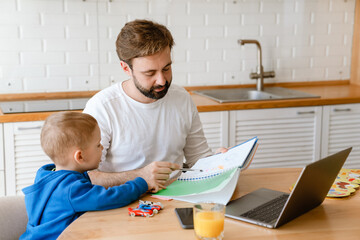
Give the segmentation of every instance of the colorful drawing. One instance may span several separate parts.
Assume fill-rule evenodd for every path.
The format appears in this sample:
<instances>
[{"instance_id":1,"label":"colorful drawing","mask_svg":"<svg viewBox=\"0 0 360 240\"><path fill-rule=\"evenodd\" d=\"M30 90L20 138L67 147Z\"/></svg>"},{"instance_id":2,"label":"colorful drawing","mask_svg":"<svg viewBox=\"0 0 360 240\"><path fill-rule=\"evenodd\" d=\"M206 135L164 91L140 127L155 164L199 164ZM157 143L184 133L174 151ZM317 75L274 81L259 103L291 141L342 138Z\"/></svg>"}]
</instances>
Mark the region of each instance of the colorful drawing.
<instances>
[{"instance_id":1,"label":"colorful drawing","mask_svg":"<svg viewBox=\"0 0 360 240\"><path fill-rule=\"evenodd\" d=\"M336 180L342 181L346 181L350 182L354 184L358 184L359 186L360 182L360 178L349 177L348 175L348 177L344 176L337 176Z\"/></svg>"},{"instance_id":2,"label":"colorful drawing","mask_svg":"<svg viewBox=\"0 0 360 240\"><path fill-rule=\"evenodd\" d=\"M351 192L345 191L344 191L341 189L331 188L328 193L327 196L328 197L333 198L342 197L346 197L351 195Z\"/></svg>"},{"instance_id":3,"label":"colorful drawing","mask_svg":"<svg viewBox=\"0 0 360 240\"><path fill-rule=\"evenodd\" d=\"M336 179L332 187L334 188L347 189L358 189L359 187L359 185L349 181L342 179Z\"/></svg>"},{"instance_id":4,"label":"colorful drawing","mask_svg":"<svg viewBox=\"0 0 360 240\"><path fill-rule=\"evenodd\" d=\"M360 180L360 169L341 169L337 177L327 195L327 197L334 198L345 197L349 196L354 193L358 188L359 190ZM293 184L290 188L290 192L294 188L295 184Z\"/></svg>"}]
</instances>

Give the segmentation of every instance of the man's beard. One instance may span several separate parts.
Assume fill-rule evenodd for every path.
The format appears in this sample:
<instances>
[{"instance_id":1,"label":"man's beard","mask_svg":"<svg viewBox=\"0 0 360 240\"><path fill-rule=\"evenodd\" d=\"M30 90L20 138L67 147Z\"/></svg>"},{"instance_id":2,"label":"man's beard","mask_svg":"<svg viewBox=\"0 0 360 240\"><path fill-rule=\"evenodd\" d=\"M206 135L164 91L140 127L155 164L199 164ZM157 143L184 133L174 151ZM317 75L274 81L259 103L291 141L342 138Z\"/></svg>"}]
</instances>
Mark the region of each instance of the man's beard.
<instances>
[{"instance_id":1,"label":"man's beard","mask_svg":"<svg viewBox=\"0 0 360 240\"><path fill-rule=\"evenodd\" d=\"M165 82L165 85L159 85L153 86L148 90L141 86L135 76L133 76L134 83L137 89L145 96L149 98L157 100L163 98L166 94L171 84L171 80ZM154 90L162 88L163 86L164 88L163 90L158 92Z\"/></svg>"}]
</instances>

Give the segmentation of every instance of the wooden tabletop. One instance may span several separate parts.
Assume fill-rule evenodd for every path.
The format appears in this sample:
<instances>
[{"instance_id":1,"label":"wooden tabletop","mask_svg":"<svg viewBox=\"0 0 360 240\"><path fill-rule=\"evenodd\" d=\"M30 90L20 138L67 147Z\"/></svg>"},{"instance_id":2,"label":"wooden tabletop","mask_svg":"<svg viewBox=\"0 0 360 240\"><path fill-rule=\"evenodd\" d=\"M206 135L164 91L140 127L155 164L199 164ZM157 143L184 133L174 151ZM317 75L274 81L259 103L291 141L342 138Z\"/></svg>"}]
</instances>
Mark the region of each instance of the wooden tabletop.
<instances>
[{"instance_id":1,"label":"wooden tabletop","mask_svg":"<svg viewBox=\"0 0 360 240\"><path fill-rule=\"evenodd\" d=\"M225 235L224 240L255 239L283 239L302 240L319 239L323 238L335 240L354 239L359 239L360 235L360 194L356 193L348 198L334 199L327 198L320 206L284 225L277 229L269 229L255 225L227 218L225 220ZM127 212L127 207L107 211L87 212L69 226L58 239L113 239L150 240L154 239L158 240L167 239L178 240L195 239L193 230L188 230L182 229L174 212L175 207L185 207L192 206L192 204L179 201L167 201L159 200L164 204L164 209L158 214L150 218L138 217L130 217ZM302 169L294 168L267 168L265 169L249 169L241 173L238 184L233 196L233 200L243 195L258 188L263 187L286 192L289 192L289 188L297 179ZM141 199L155 201L160 201L154 199L147 195ZM134 202L128 207L135 207L139 202Z\"/></svg>"}]
</instances>

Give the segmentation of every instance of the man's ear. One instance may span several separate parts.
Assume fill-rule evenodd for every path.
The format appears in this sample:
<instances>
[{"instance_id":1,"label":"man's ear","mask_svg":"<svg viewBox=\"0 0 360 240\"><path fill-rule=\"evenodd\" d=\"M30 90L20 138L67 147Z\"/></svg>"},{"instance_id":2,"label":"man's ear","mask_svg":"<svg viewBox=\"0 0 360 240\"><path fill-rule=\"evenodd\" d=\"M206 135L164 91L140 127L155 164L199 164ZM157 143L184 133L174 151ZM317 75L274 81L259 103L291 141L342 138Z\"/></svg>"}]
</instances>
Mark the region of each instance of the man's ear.
<instances>
[{"instance_id":1,"label":"man's ear","mask_svg":"<svg viewBox=\"0 0 360 240\"><path fill-rule=\"evenodd\" d=\"M81 150L76 150L74 153L74 159L78 164L82 164L84 161L83 155Z\"/></svg>"},{"instance_id":2,"label":"man's ear","mask_svg":"<svg viewBox=\"0 0 360 240\"><path fill-rule=\"evenodd\" d=\"M120 64L123 70L127 75L131 77L132 75L132 71L130 67L126 62L122 61L120 61Z\"/></svg>"}]
</instances>

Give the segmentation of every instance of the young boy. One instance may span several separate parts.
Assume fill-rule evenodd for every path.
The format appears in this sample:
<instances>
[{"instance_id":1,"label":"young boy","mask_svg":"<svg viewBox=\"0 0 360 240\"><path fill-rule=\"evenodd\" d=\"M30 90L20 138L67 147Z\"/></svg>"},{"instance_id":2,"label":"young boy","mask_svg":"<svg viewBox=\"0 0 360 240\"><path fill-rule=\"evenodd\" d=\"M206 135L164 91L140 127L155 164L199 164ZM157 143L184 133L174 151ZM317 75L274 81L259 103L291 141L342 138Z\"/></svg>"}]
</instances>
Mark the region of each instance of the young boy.
<instances>
[{"instance_id":1,"label":"young boy","mask_svg":"<svg viewBox=\"0 0 360 240\"><path fill-rule=\"evenodd\" d=\"M122 207L137 199L147 191L153 188L155 183L151 182L150 179L144 179L139 177L122 185L112 187L107 189L101 186L92 184L86 171L98 168L103 148L100 142L100 130L95 119L91 116L87 114L75 112L61 112L50 115L46 120L41 133L41 144L44 151L52 160L55 164L49 164L44 166L39 169L36 176L34 185L24 188L25 200L26 207L29 220L26 231L19 239L56 239L67 226L86 211L104 210Z\"/></svg>"}]
</instances>

